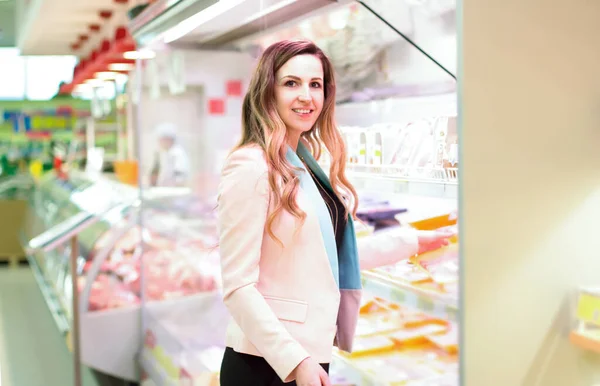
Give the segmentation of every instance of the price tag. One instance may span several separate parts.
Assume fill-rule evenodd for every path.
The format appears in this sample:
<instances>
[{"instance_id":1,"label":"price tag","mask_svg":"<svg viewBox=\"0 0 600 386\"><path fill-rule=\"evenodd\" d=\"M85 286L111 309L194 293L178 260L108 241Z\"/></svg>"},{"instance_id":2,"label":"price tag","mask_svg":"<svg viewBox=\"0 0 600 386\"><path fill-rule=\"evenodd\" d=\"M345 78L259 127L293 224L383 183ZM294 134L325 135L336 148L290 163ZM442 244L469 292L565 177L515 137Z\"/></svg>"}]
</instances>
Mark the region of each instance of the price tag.
<instances>
[{"instance_id":1,"label":"price tag","mask_svg":"<svg viewBox=\"0 0 600 386\"><path fill-rule=\"evenodd\" d=\"M402 303L406 303L407 301L407 297L405 292L403 291L395 290L391 290L390 296L389 297L393 302Z\"/></svg>"},{"instance_id":2,"label":"price tag","mask_svg":"<svg viewBox=\"0 0 600 386\"><path fill-rule=\"evenodd\" d=\"M66 337L65 339L68 350L72 353L73 351L73 342L71 330L70 330L66 333Z\"/></svg>"},{"instance_id":3,"label":"price tag","mask_svg":"<svg viewBox=\"0 0 600 386\"><path fill-rule=\"evenodd\" d=\"M446 311L447 316L450 321L454 321L454 322L458 321L458 310L453 308L447 308Z\"/></svg>"},{"instance_id":4,"label":"price tag","mask_svg":"<svg viewBox=\"0 0 600 386\"><path fill-rule=\"evenodd\" d=\"M179 369L173 362L167 353L163 349L161 346L157 345L152 351L155 358L158 363L164 370L168 377L173 379L177 379L179 373Z\"/></svg>"},{"instance_id":5,"label":"price tag","mask_svg":"<svg viewBox=\"0 0 600 386\"><path fill-rule=\"evenodd\" d=\"M398 194L400 194L407 193L409 190L409 184L407 181L397 180L399 181L395 181L394 192Z\"/></svg>"},{"instance_id":6,"label":"price tag","mask_svg":"<svg viewBox=\"0 0 600 386\"><path fill-rule=\"evenodd\" d=\"M577 311L577 316L579 320L587 323L591 323L600 326L600 296L595 296L591 294L584 293L579 296L578 308Z\"/></svg>"},{"instance_id":7,"label":"price tag","mask_svg":"<svg viewBox=\"0 0 600 386\"><path fill-rule=\"evenodd\" d=\"M420 309L426 312L430 312L434 311L435 307L435 306L434 302L430 299L429 299L422 297L418 297L417 302L419 310Z\"/></svg>"}]
</instances>

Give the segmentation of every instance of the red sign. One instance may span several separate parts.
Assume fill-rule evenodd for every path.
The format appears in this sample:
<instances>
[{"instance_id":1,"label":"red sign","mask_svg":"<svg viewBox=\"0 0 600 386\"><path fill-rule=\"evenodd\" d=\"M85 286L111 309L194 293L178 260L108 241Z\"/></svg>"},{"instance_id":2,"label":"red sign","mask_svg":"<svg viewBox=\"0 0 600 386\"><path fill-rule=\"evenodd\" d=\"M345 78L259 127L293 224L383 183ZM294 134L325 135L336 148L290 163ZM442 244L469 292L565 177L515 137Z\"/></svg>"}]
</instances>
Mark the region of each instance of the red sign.
<instances>
[{"instance_id":1,"label":"red sign","mask_svg":"<svg viewBox=\"0 0 600 386\"><path fill-rule=\"evenodd\" d=\"M213 99L209 99L209 114L212 115L223 115L225 112L225 102L223 99L215 98L211 98Z\"/></svg>"},{"instance_id":2,"label":"red sign","mask_svg":"<svg viewBox=\"0 0 600 386\"><path fill-rule=\"evenodd\" d=\"M226 83L226 92L228 96L234 96L238 97L242 95L242 82L239 80L231 80Z\"/></svg>"}]
</instances>

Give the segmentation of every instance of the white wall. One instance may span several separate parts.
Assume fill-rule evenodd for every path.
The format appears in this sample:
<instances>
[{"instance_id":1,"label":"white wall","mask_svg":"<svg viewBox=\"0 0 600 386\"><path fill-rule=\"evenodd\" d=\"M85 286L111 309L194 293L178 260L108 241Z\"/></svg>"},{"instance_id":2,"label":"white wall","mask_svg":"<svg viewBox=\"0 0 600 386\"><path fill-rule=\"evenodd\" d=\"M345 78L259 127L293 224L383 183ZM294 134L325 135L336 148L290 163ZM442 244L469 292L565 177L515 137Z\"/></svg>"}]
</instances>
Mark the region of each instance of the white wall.
<instances>
[{"instance_id":1,"label":"white wall","mask_svg":"<svg viewBox=\"0 0 600 386\"><path fill-rule=\"evenodd\" d=\"M570 345L567 337L571 322L567 299L578 285L600 284L600 87L600 2L584 0L553 2L538 0L463 0L462 127L461 183L464 286L464 386L590 386L600 384L600 355L588 354Z\"/></svg>"},{"instance_id":2,"label":"white wall","mask_svg":"<svg viewBox=\"0 0 600 386\"><path fill-rule=\"evenodd\" d=\"M253 62L248 55L230 52L184 51L185 76L187 91L183 94L172 96L167 88L166 59L169 53L163 53L158 56L162 92L159 99L151 99L149 89L145 88L140 104L142 172L147 175L151 167L152 159L157 144L155 134L156 125L162 122L170 122L178 125L180 141L189 154L192 166L193 188L200 194L213 194L217 185L215 177L220 173L219 161L236 143L241 133L241 106L243 97L227 97L225 84L229 80L242 80L244 93L253 67ZM226 109L223 115L210 115L207 106L209 98L223 98L226 102ZM144 86L149 87L149 78L144 75Z\"/></svg>"}]
</instances>

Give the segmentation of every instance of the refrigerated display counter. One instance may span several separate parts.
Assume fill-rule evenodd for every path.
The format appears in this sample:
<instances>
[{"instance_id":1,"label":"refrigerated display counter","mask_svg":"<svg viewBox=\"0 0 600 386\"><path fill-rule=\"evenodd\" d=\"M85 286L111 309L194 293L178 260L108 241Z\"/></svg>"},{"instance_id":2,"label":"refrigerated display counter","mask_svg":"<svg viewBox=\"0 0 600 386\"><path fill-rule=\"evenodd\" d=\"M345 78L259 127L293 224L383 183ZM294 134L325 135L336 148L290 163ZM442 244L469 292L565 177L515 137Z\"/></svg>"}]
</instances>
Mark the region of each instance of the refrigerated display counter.
<instances>
[{"instance_id":1,"label":"refrigerated display counter","mask_svg":"<svg viewBox=\"0 0 600 386\"><path fill-rule=\"evenodd\" d=\"M22 239L24 248L31 252L28 257L39 285L60 330L70 343L73 317L72 300L73 290L70 261L71 243L61 243L49 252L29 248L32 242L38 242L41 233L45 239L59 239L70 230L68 224L91 218L77 234L76 281L79 293L79 319L82 363L99 371L131 381L139 380L137 356L144 339L140 304L143 298L147 303L147 311L156 313L156 319L163 315L172 316L172 312L160 313L164 308L175 309L184 297L187 308L201 307L204 311L204 318L213 320L216 325L227 324L227 315L221 303L215 223L211 207L201 203L186 189L149 189L141 195L137 188L121 184L110 178L89 178L85 174L74 171L65 179L59 179L52 173L45 175L38 184L30 200L29 211ZM144 212L140 209L143 196Z\"/></svg>"},{"instance_id":2,"label":"refrigerated display counter","mask_svg":"<svg viewBox=\"0 0 600 386\"><path fill-rule=\"evenodd\" d=\"M137 98L137 116L148 128L167 118L178 126L185 141L181 145L195 156L204 195L214 195L223 158L239 138L241 105L252 70L263 50L278 40L303 38L314 41L330 59L336 73L337 102L334 116L347 146L346 170L360 197L358 237L374 237L386 245L385 228L410 226L422 229L422 220L446 219L427 229L457 228L458 149L456 79L456 1L368 0L314 0L222 1L184 0L161 13L167 1L158 1L148 6L129 27L140 47L155 54L135 77L143 80ZM449 386L458 384L458 239L446 248L386 267L363 272L364 300L357 335L358 348L351 356L336 351L331 378L334 385L389 385L393 384ZM151 312L144 312L144 323L159 332L150 334L139 356L144 370L158 386L185 383L196 385L217 384L221 351L213 346L198 351L187 336L164 332L187 328L188 320L165 320L164 324ZM194 351L209 362L185 362ZM141 142L149 141L153 134L141 131ZM318 161L328 170L327 154ZM156 346L171 348L168 353L161 349L156 352ZM146 16L159 14L152 22ZM194 319L204 320L201 312Z\"/></svg>"}]
</instances>

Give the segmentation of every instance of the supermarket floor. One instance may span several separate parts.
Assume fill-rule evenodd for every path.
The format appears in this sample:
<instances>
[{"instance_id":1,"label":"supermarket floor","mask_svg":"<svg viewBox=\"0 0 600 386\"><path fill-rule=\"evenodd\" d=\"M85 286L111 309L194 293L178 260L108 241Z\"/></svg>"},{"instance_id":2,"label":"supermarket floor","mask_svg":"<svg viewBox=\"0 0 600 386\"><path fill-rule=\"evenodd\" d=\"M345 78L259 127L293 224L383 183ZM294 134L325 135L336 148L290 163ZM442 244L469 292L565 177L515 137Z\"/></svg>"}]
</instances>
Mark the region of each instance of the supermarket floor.
<instances>
[{"instance_id":1,"label":"supermarket floor","mask_svg":"<svg viewBox=\"0 0 600 386\"><path fill-rule=\"evenodd\" d=\"M0 386L73 386L73 375L72 357L66 346L64 339L58 331L50 313L38 288L32 273L28 267L12 268L0 266ZM125 386L124 382L115 380L95 373L86 368L82 370L84 386Z\"/></svg>"}]
</instances>

